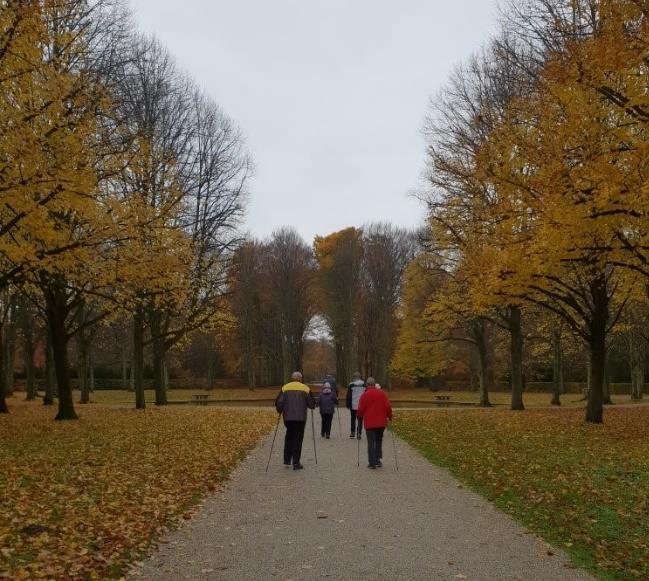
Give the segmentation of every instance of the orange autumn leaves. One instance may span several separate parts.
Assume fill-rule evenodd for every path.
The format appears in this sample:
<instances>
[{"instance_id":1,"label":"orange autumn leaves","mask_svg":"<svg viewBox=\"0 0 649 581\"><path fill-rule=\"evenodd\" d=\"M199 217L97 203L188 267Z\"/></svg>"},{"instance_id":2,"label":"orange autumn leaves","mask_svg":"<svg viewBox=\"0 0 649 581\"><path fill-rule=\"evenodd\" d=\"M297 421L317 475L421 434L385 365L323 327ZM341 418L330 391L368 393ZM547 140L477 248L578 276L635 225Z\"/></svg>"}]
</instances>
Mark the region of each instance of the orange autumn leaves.
<instances>
[{"instance_id":1,"label":"orange autumn leaves","mask_svg":"<svg viewBox=\"0 0 649 581\"><path fill-rule=\"evenodd\" d=\"M0 502L0 574L15 579L38 578L75 579L118 577L127 564L137 558L163 530L184 516L198 498L215 488L261 436L272 427L275 415L271 411L180 408L156 409L140 413L120 408L89 408L78 423L53 423L48 409L31 404L21 404L0 424L0 486L3 491Z\"/></svg>"},{"instance_id":2,"label":"orange autumn leaves","mask_svg":"<svg viewBox=\"0 0 649 581\"><path fill-rule=\"evenodd\" d=\"M449 468L452 472L552 543L565 548L576 560L610 579L649 578L649 441L649 408L639 407L635 409L609 409L610 421L604 426L583 425L579 410L529 410L522 415L501 411L432 411L400 412L397 425L397 432L433 461Z\"/></svg>"}]
</instances>

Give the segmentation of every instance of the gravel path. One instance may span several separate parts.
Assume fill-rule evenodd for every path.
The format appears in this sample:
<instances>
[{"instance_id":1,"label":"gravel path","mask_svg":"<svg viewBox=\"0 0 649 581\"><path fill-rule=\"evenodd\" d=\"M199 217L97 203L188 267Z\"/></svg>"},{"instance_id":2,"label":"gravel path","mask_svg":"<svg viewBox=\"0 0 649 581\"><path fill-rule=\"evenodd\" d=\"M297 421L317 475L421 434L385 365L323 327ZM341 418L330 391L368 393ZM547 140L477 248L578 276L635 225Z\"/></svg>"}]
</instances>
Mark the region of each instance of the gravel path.
<instances>
[{"instance_id":1,"label":"gravel path","mask_svg":"<svg viewBox=\"0 0 649 581\"><path fill-rule=\"evenodd\" d=\"M304 471L293 471L282 466L283 427L280 426L269 472L264 471L270 448L270 437L240 465L225 490L207 499L194 518L179 530L172 533L151 558L134 569L131 578L161 581L181 579L257 579L308 580L312 579L365 580L497 580L552 581L593 579L587 574L571 566L565 555L538 539L479 496L463 488L448 472L433 466L402 441L397 441L399 472L395 468L391 433L384 442L384 469L368 470L365 437L361 443L361 465L357 468L357 442L348 438L349 414L342 411L342 436L334 417L332 440L319 439L319 414L315 414L318 461L315 465L310 425L305 436L303 455Z\"/></svg>"}]
</instances>

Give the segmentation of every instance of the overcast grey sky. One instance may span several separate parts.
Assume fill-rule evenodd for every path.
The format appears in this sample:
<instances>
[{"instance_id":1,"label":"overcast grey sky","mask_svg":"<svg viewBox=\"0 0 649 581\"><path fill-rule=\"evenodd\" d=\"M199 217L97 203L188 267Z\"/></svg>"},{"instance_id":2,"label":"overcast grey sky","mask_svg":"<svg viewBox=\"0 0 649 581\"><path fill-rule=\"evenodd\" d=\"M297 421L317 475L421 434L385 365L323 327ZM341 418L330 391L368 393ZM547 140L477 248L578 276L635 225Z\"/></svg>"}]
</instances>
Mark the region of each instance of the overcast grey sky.
<instances>
[{"instance_id":1,"label":"overcast grey sky","mask_svg":"<svg viewBox=\"0 0 649 581\"><path fill-rule=\"evenodd\" d=\"M176 59L242 128L256 164L246 229L262 238L280 225L293 224L310 243L315 234L326 234L349 225L360 225L369 221L389 221L414 228L423 221L423 208L407 194L418 186L424 155L424 142L420 130L429 99L444 84L453 66L481 47L495 26L496 0L131 0L141 30L155 34L171 51Z\"/></svg>"}]
</instances>

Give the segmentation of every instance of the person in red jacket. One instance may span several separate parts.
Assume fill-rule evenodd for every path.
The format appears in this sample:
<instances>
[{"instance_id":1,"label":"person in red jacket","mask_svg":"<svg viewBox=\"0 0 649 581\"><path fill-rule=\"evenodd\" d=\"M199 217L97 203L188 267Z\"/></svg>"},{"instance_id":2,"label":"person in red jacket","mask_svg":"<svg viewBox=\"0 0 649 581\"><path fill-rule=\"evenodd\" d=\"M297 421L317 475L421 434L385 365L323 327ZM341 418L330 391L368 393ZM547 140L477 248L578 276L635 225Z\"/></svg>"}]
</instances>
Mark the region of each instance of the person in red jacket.
<instances>
[{"instance_id":1,"label":"person in red jacket","mask_svg":"<svg viewBox=\"0 0 649 581\"><path fill-rule=\"evenodd\" d=\"M392 410L390 402L386 394L383 390L377 389L375 380L371 377L366 379L366 389L360 399L357 412L357 417L361 418L365 427L368 445L368 459L369 461L368 468L375 469L382 466L382 445L384 430L388 423L392 418Z\"/></svg>"}]
</instances>

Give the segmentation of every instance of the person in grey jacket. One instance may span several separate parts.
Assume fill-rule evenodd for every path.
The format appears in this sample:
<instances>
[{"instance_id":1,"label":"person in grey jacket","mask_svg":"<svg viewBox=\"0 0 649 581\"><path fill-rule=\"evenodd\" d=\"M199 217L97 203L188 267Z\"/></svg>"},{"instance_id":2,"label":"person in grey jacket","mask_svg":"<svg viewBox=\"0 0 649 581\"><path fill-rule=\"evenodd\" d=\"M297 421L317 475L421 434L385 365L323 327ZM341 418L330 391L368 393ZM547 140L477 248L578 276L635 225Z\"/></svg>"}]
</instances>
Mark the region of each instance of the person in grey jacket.
<instances>
[{"instance_id":1,"label":"person in grey jacket","mask_svg":"<svg viewBox=\"0 0 649 581\"><path fill-rule=\"evenodd\" d=\"M325 382L319 396L318 403L320 409L321 421L321 437L325 437L326 439L330 439L332 422L338 400L329 382Z\"/></svg>"},{"instance_id":2,"label":"person in grey jacket","mask_svg":"<svg viewBox=\"0 0 649 581\"><path fill-rule=\"evenodd\" d=\"M290 466L292 461L294 471L304 468L300 462L302 445L307 417L307 409L315 409L315 403L309 387L302 382L302 373L295 371L291 377L292 381L283 386L276 399L275 404L277 412L283 414L284 423L286 428L284 451L284 466Z\"/></svg>"},{"instance_id":3,"label":"person in grey jacket","mask_svg":"<svg viewBox=\"0 0 649 581\"><path fill-rule=\"evenodd\" d=\"M356 438L361 439L362 429L362 419L357 417L358 404L362 395L365 390L365 382L361 379L361 375L358 371L353 374L353 379L348 388L346 400L346 407L350 410L351 418L351 429L350 438Z\"/></svg>"}]
</instances>

